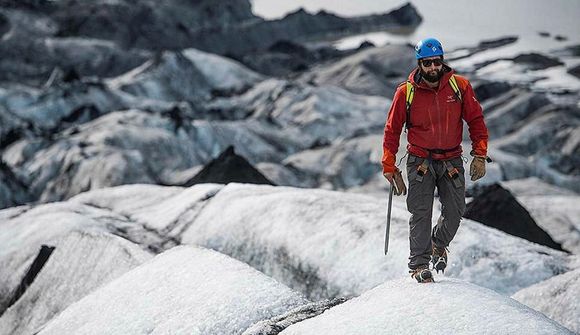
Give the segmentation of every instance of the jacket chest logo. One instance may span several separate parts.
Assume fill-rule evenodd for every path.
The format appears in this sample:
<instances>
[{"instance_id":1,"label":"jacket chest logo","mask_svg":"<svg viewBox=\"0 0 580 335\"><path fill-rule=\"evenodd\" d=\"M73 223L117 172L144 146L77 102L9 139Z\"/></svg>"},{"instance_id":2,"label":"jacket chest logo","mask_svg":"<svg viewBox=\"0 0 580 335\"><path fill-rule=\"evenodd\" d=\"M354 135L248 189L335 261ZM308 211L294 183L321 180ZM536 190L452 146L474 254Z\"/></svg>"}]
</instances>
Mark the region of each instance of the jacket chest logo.
<instances>
[{"instance_id":1,"label":"jacket chest logo","mask_svg":"<svg viewBox=\"0 0 580 335\"><path fill-rule=\"evenodd\" d=\"M446 98L446 103L451 103L456 102L456 99L454 95L448 95Z\"/></svg>"}]
</instances>

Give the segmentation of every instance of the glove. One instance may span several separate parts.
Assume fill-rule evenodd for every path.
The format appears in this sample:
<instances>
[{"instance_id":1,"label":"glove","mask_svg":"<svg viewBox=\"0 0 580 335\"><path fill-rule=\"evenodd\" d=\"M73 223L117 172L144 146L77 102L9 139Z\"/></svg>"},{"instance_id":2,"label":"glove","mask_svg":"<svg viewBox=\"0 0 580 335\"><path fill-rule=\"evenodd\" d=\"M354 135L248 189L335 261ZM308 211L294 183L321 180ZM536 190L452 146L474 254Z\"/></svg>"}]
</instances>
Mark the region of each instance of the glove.
<instances>
[{"instance_id":1,"label":"glove","mask_svg":"<svg viewBox=\"0 0 580 335\"><path fill-rule=\"evenodd\" d=\"M485 175L486 171L485 162L486 164L486 157L480 156L474 156L470 166L470 171L471 181L475 181L481 178Z\"/></svg>"},{"instance_id":2,"label":"glove","mask_svg":"<svg viewBox=\"0 0 580 335\"><path fill-rule=\"evenodd\" d=\"M398 196L401 195L406 195L407 193L407 189L405 184L400 170L396 168L394 172L387 172L383 174L386 179L387 179L392 186L394 188L393 193Z\"/></svg>"}]
</instances>

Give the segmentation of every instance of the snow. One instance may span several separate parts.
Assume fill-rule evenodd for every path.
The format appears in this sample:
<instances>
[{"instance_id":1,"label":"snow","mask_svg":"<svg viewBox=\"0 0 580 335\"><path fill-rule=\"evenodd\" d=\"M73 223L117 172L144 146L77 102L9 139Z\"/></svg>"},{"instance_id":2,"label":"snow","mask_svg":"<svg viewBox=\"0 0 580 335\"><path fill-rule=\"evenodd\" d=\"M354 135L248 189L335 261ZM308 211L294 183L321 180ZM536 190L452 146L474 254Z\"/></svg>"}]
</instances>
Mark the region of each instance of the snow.
<instances>
[{"instance_id":1,"label":"snow","mask_svg":"<svg viewBox=\"0 0 580 335\"><path fill-rule=\"evenodd\" d=\"M67 202L13 208L0 213L0 314L42 243L55 243L69 236L108 236L89 239L77 249L70 241L58 249L29 291L0 320L0 327L35 327L72 302L130 267L102 270L95 279L88 270L110 267L122 243L159 252L181 243L206 246L242 260L313 299L364 294L373 287L405 274L408 251L408 218L404 197L395 198L389 256L382 255L386 204L385 182L380 174L380 134L390 100L383 97L416 64L405 38L373 33L366 37L379 44L397 40L401 45L368 49L312 66L303 73L287 80L267 79L233 60L193 49L159 52L139 68L113 79L51 81L42 89L15 87L0 90L0 137L18 141L2 148L2 158L28 187L32 197L43 203L75 197ZM523 241L465 219L450 249L450 265L445 276L437 275L439 283L456 285L455 277L510 295L527 287L552 292L529 303L564 323L578 316L572 298L577 286L564 273L580 265L578 256L568 255ZM536 109L534 95L523 91L495 106L495 113L487 115L491 133L508 134L520 127L521 131L490 143L490 153L497 163L489 164L487 176L479 184L536 175L559 185L577 185L578 178L551 169L552 160L522 157L492 148L502 144L513 149L532 143L532 151L550 148L537 124L521 120ZM32 46L46 51L46 66L22 68L23 73L50 70L55 54L65 57L56 63L75 67L82 76L86 70L118 72L136 66L153 53L117 49L115 43L85 38L45 38L58 32L56 21L37 14L8 10L8 39L43 38ZM172 286L166 292L184 298L181 313L200 313L173 316L168 325L160 313L171 313L172 307L163 301L161 311L144 311L150 319L131 319L145 332L174 332L201 324L213 329L234 315L238 317L230 329L238 333L251 323L286 311L285 306L264 314L238 315L250 308L223 304L218 275L210 278L202 267L211 267L205 257L197 257L184 267L195 270L192 281L209 288L209 293L184 283L186 275L172 279L187 290ZM324 191L235 185L200 185L190 188L132 185L75 195L88 190L131 183L181 184L226 147L233 144L253 164L259 165L287 185L354 190L364 194L344 194ZM580 253L580 227L577 194L568 194L542 186L532 192L533 180L520 184L517 196L540 225L568 250ZM508 60L500 60L471 73L475 76L523 83L533 90L580 89L580 82L561 66L535 71ZM454 62L458 69L472 70L478 62L514 56L540 44L542 52L569 44L537 36L537 31L528 31L515 43ZM147 292L167 283L154 282L157 269L146 267L90 299L106 310L104 299L148 297ZM580 138L579 128L564 128L561 146L554 146L553 156L572 157ZM189 301L198 293L224 309L209 315L211 309L190 310ZM81 318L79 305L63 315L62 328ZM359 35L334 42L341 48L355 47L363 41ZM16 195L13 187L0 182L1 198L10 200L9 193ZM459 45L458 34L449 34L446 51ZM551 307L548 298L566 295L566 301ZM578 57L568 57L566 67L577 66ZM247 273L239 271L229 283L245 278ZM259 298L251 292L240 304ZM80 263L66 268L65 257ZM180 271L184 260L170 260ZM59 296L52 301L46 293L54 290ZM138 245L109 236L112 232ZM93 113L77 113L95 105ZM117 311L129 307L117 301ZM158 268L172 271L159 260ZM551 125L559 117L543 120ZM171 251L159 259L173 258ZM433 220L441 213L435 207ZM99 327L107 327L105 317ZM159 293L156 301L167 297Z\"/></svg>"},{"instance_id":2,"label":"snow","mask_svg":"<svg viewBox=\"0 0 580 335\"><path fill-rule=\"evenodd\" d=\"M386 195L380 199L364 195L312 189L239 184L218 185L200 184L189 188L131 185L85 193L66 202L37 206L21 214L10 212L9 218L0 223L0 228L11 233L0 235L0 259L29 250L35 250L43 243L73 230L108 231L119 234L145 247L163 250L176 244L199 245L213 249L243 261L314 299L358 295L388 279L394 279L407 272L409 214L406 209L404 197L394 197L389 255L383 256L383 250L386 208ZM577 258L526 241L465 219L450 247L450 264L445 275L460 278L508 295L577 266ZM440 210L437 206L434 210L433 221L439 216Z\"/></svg>"},{"instance_id":3,"label":"snow","mask_svg":"<svg viewBox=\"0 0 580 335\"><path fill-rule=\"evenodd\" d=\"M284 313L307 302L302 296L244 264L210 250L191 247L177 247L156 257L149 262L129 272L71 306L46 326L39 334L168 334L236 334L260 320Z\"/></svg>"},{"instance_id":4,"label":"snow","mask_svg":"<svg viewBox=\"0 0 580 335\"><path fill-rule=\"evenodd\" d=\"M136 222L130 221L124 216L106 209L74 202L60 202L31 207L21 206L18 211L11 209L0 211L0 244L3 248L0 248L0 289L3 294L0 300L0 310L4 308L3 304L7 303L4 294L8 294L15 289L39 250L42 244L53 245L57 240L74 231L97 233L112 232L118 234L122 232L137 242L144 248L160 244L160 237L154 233L146 230ZM150 192L151 196L154 197L154 192Z\"/></svg>"},{"instance_id":5,"label":"snow","mask_svg":"<svg viewBox=\"0 0 580 335\"><path fill-rule=\"evenodd\" d=\"M0 272L0 280L4 291L14 289L15 278L20 278L40 245L50 243L72 231L95 232L109 232L123 236L142 247L161 252L177 244L196 245L215 250L243 262L314 300L326 298L358 296L387 280L396 279L407 274L408 241L408 214L404 197L394 197L389 252L386 257L383 252L386 206L386 195L379 199L365 195L321 190L231 183L227 185L201 184L186 188L145 185L128 185L84 193L65 202L0 210L0 263L5 271ZM435 280L442 282L455 278L492 289L499 293L508 295L555 276L580 267L580 259L512 236L469 220L463 220L457 235L450 247L450 263L445 275L437 274ZM152 269L120 281L132 283L110 290L109 301L118 294L130 300L125 291L141 296L143 291L161 284L151 281L163 271L173 273L166 267L157 271ZM188 279L181 273L172 285L174 291L187 280L213 282L203 268L207 262L204 257L191 259L182 255L179 259L193 262L171 266L195 270ZM285 313L279 312L246 320L250 324ZM156 322L152 311L143 311L132 305L139 312ZM577 198L571 197L566 204L572 207ZM435 207L433 219L437 219L441 209ZM100 290L91 301L99 302ZM99 323L104 324L112 320L100 318ZM144 280L146 288L134 283ZM221 314L235 313L233 308ZM135 323L150 322L133 319ZM191 311L193 318L199 310ZM80 319L78 325L88 320ZM220 290L209 286L208 290Z\"/></svg>"},{"instance_id":6,"label":"snow","mask_svg":"<svg viewBox=\"0 0 580 335\"><path fill-rule=\"evenodd\" d=\"M217 99L210 104L210 108L231 112L245 110L254 118L261 119L274 119L276 124L286 132L293 129L300 131L295 141L304 141L303 137L308 137L329 142L337 139L353 137L357 132L366 131L384 123L386 116L389 100L383 97L354 94L338 87L330 86L314 86L275 79L268 79L256 85L240 96Z\"/></svg>"},{"instance_id":7,"label":"snow","mask_svg":"<svg viewBox=\"0 0 580 335\"><path fill-rule=\"evenodd\" d=\"M312 187L314 182L303 176L299 176L291 167L284 165L274 163L262 162L264 163L259 163L255 166L259 171L276 185L283 186L306 187Z\"/></svg>"},{"instance_id":8,"label":"snow","mask_svg":"<svg viewBox=\"0 0 580 335\"><path fill-rule=\"evenodd\" d=\"M23 255L17 254L10 258L0 259L0 278L0 313L3 313L8 307L14 295L20 284L22 279L25 276L34 260L32 253Z\"/></svg>"},{"instance_id":9,"label":"snow","mask_svg":"<svg viewBox=\"0 0 580 335\"><path fill-rule=\"evenodd\" d=\"M78 127L76 133L61 132L55 141L48 141L43 145L34 147L30 140L23 140L24 146L30 148L26 158L21 156L22 146L14 146L6 150L3 155L4 160L11 163L28 179L31 190L39 195L42 201L52 201L65 199L92 188L99 188L124 184L145 183L155 183L167 171L179 171L204 162L197 158L205 153L200 153L187 133L174 130L176 124L170 119L136 110L128 110L111 113Z\"/></svg>"},{"instance_id":10,"label":"snow","mask_svg":"<svg viewBox=\"0 0 580 335\"><path fill-rule=\"evenodd\" d=\"M81 83L75 83L74 85L61 87L58 86L50 88L38 96L30 96L26 106L20 101L22 92L17 92L10 103L15 105L10 110L17 117L30 122L41 129L52 129L60 125L63 119L70 115L74 110L91 105L95 107L100 111L108 111L120 109L124 107L126 102L121 93L99 84Z\"/></svg>"},{"instance_id":11,"label":"snow","mask_svg":"<svg viewBox=\"0 0 580 335\"><path fill-rule=\"evenodd\" d=\"M512 294L520 289L569 270L578 266L578 258L550 249L507 234L495 229L487 227L473 221L464 219L455 238L450 246L450 265L446 271L446 275L466 280L470 282L496 291L505 294Z\"/></svg>"},{"instance_id":12,"label":"snow","mask_svg":"<svg viewBox=\"0 0 580 335\"><path fill-rule=\"evenodd\" d=\"M392 98L395 88L407 77L409 73L416 65L416 60L410 46L403 44L399 45L393 45L377 48L367 48L345 57L332 63L316 66L300 75L299 81L305 83L312 83L318 86L336 86L344 89L352 93L370 96L380 96ZM389 104L385 108L385 115Z\"/></svg>"},{"instance_id":13,"label":"snow","mask_svg":"<svg viewBox=\"0 0 580 335\"><path fill-rule=\"evenodd\" d=\"M381 146L382 136L378 135L368 135L342 141L338 141L329 146L309 150L305 150L287 157L283 162L284 165L299 169L301 173L307 175L316 181L313 186L326 189L347 189L364 183L381 170L380 163L380 156L382 152Z\"/></svg>"},{"instance_id":14,"label":"snow","mask_svg":"<svg viewBox=\"0 0 580 335\"><path fill-rule=\"evenodd\" d=\"M502 178L501 180L510 180L522 178L526 178L532 176L534 172L534 168L531 162L529 162L527 158L492 147L487 154L500 166Z\"/></svg>"},{"instance_id":15,"label":"snow","mask_svg":"<svg viewBox=\"0 0 580 335\"><path fill-rule=\"evenodd\" d=\"M580 254L580 208L577 203L580 203L580 196L572 191L551 185L544 182L537 178L525 178L501 183L514 194L519 202L530 212L530 214L539 226L543 229L557 242L561 243L563 248L575 254Z\"/></svg>"},{"instance_id":16,"label":"snow","mask_svg":"<svg viewBox=\"0 0 580 335\"><path fill-rule=\"evenodd\" d=\"M536 177L532 177L528 178L525 178L501 182L502 186L507 189L518 198L530 196L577 196L577 193L566 189L549 184Z\"/></svg>"},{"instance_id":17,"label":"snow","mask_svg":"<svg viewBox=\"0 0 580 335\"><path fill-rule=\"evenodd\" d=\"M147 208L164 201L164 200L182 192L184 188L178 187L168 187L155 185L141 184L135 184L133 185L126 185L110 188L96 190L80 194L70 199L70 202L77 202L92 205L90 206L108 208L120 214L127 215L141 208Z\"/></svg>"},{"instance_id":18,"label":"snow","mask_svg":"<svg viewBox=\"0 0 580 335\"><path fill-rule=\"evenodd\" d=\"M233 90L238 91L248 87L264 79L263 76L230 59L195 49L187 49L182 52L198 69L204 76L211 86L223 90Z\"/></svg>"},{"instance_id":19,"label":"snow","mask_svg":"<svg viewBox=\"0 0 580 335\"><path fill-rule=\"evenodd\" d=\"M260 75L227 58L192 49L186 49L179 52L164 51L157 59L151 60L136 68L118 77L108 80L109 86L116 89L121 89L134 95L166 101L184 101L209 100L212 95L212 90L223 90L231 93L249 88L264 78Z\"/></svg>"},{"instance_id":20,"label":"snow","mask_svg":"<svg viewBox=\"0 0 580 335\"><path fill-rule=\"evenodd\" d=\"M518 122L530 118L534 112L550 103L544 95L537 93L528 92L521 90L515 90L507 93L513 96L508 102L496 108L489 108L485 116L485 120L491 136L496 139L500 138L511 132L519 129Z\"/></svg>"},{"instance_id":21,"label":"snow","mask_svg":"<svg viewBox=\"0 0 580 335\"><path fill-rule=\"evenodd\" d=\"M384 280L387 270L406 272L404 264L394 260L407 258L407 251L403 246L403 230L393 229L393 258L383 258L381 244L384 209L376 206L359 195L344 195L334 192L277 187L257 187L249 185L229 184L218 193L196 219L196 223L183 233L182 243L203 245L249 262L253 266L297 289L317 298L338 295L354 295L369 287L369 281L375 284Z\"/></svg>"},{"instance_id":22,"label":"snow","mask_svg":"<svg viewBox=\"0 0 580 335\"><path fill-rule=\"evenodd\" d=\"M20 251L30 250L33 254L40 245L60 236L65 235L69 232L75 230L82 228L95 231L106 231L94 216L98 214L98 210L84 206L80 206L69 203L55 203L35 207L18 216L8 220L4 220L0 221L0 246L0 259L8 257L12 253Z\"/></svg>"},{"instance_id":23,"label":"snow","mask_svg":"<svg viewBox=\"0 0 580 335\"><path fill-rule=\"evenodd\" d=\"M71 200L76 201L80 201L88 204L92 204L96 201L99 205L116 212L120 212L129 217L134 221L142 223L148 229L153 229L157 231L162 232L164 236L175 236L187 225L192 223L196 216L203 207L205 201L214 196L224 186L217 184L200 184L199 187L187 188L187 189L175 187L171 188L171 194L164 192L166 188L157 186L144 187L143 185L136 185L131 188L127 187L117 191L119 195L123 194L128 195L127 193L134 194L132 204L139 206L129 210L126 209L127 202L122 200L119 203L118 198L100 198L97 196L85 196L81 195ZM159 194L165 193L165 197L153 198L154 202L149 201L143 197L142 199L148 201L146 205L139 201L139 197L146 193L142 192L146 189L152 190L159 189Z\"/></svg>"},{"instance_id":24,"label":"snow","mask_svg":"<svg viewBox=\"0 0 580 335\"><path fill-rule=\"evenodd\" d=\"M261 321L253 325L245 331L242 335L256 335L277 334L282 330L293 324L321 314L326 310L344 302L349 299L344 298L337 298L330 300L324 300L303 305L288 312L282 315L277 316L270 319Z\"/></svg>"},{"instance_id":25,"label":"snow","mask_svg":"<svg viewBox=\"0 0 580 335\"><path fill-rule=\"evenodd\" d=\"M326 139L333 139L352 136L357 129L368 129L377 124L383 124L389 100L381 97L358 95L350 93L342 89L330 86L326 87L306 87L288 92L278 99L276 103L277 107L271 114L275 119L283 124L299 126L306 134L323 134Z\"/></svg>"},{"instance_id":26,"label":"snow","mask_svg":"<svg viewBox=\"0 0 580 335\"><path fill-rule=\"evenodd\" d=\"M570 331L543 315L513 300L486 289L455 279L442 279L433 284L418 285L411 277L387 282L345 303L327 311L320 316L291 326L279 334L281 335L326 334L372 335L372 334L528 334L571 334Z\"/></svg>"},{"instance_id":27,"label":"snow","mask_svg":"<svg viewBox=\"0 0 580 335\"><path fill-rule=\"evenodd\" d=\"M108 234L98 234L80 233L74 232L56 241L54 251L34 281L26 290L23 296L0 317L0 334L29 334L74 302L78 300L103 284L108 282L148 260L151 256L136 245L118 237Z\"/></svg>"},{"instance_id":28,"label":"snow","mask_svg":"<svg viewBox=\"0 0 580 335\"><path fill-rule=\"evenodd\" d=\"M351 36L340 39L332 45L339 50L344 50L355 49L359 47L363 42L368 41L378 46L384 46L390 43L404 44L404 43L408 42L408 38L382 32L375 32L371 33L367 33L359 35Z\"/></svg>"},{"instance_id":29,"label":"snow","mask_svg":"<svg viewBox=\"0 0 580 335\"><path fill-rule=\"evenodd\" d=\"M206 163L216 157L229 146L233 145L237 153L245 158L252 164L263 161L281 161L287 153L302 150L314 143L314 137L301 133L298 128L287 128L283 132L262 120L249 119L245 121L216 121L196 120L192 122L192 130L190 134L190 140L197 152L202 152L198 155L205 154Z\"/></svg>"},{"instance_id":30,"label":"snow","mask_svg":"<svg viewBox=\"0 0 580 335\"><path fill-rule=\"evenodd\" d=\"M580 302L577 295L580 291L580 269L578 269L549 279L545 281L529 287L517 292L512 298L542 313L567 327L576 333L580 333Z\"/></svg>"},{"instance_id":31,"label":"snow","mask_svg":"<svg viewBox=\"0 0 580 335\"><path fill-rule=\"evenodd\" d=\"M229 184L216 194L182 235L181 243L202 245L247 262L254 267L315 299L326 297L358 295L388 279L394 279L407 272L409 214L402 199L393 202L389 256L385 257L383 253L385 218L385 201L362 195L327 191L237 184ZM537 245L465 219L450 249L450 265L445 274L462 279L508 294L563 272L576 265L574 257ZM440 211L436 207L433 218L437 219Z\"/></svg>"}]
</instances>

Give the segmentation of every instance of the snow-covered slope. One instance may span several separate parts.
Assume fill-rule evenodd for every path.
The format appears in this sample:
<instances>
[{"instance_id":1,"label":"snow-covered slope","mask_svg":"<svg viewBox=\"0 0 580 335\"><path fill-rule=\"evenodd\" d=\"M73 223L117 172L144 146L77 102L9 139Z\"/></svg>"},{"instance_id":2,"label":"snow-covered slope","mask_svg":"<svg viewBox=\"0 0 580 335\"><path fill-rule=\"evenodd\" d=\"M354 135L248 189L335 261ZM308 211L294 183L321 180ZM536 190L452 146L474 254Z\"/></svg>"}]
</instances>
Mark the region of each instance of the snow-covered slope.
<instances>
[{"instance_id":1,"label":"snow-covered slope","mask_svg":"<svg viewBox=\"0 0 580 335\"><path fill-rule=\"evenodd\" d=\"M389 45L379 48L370 48L359 52L353 55L332 63L319 66L301 75L300 80L306 82L315 83L320 86L327 85L337 86L358 94L385 96L391 98L397 86L407 77L409 73L416 65L416 60L413 56L412 48L408 45Z\"/></svg>"},{"instance_id":2,"label":"snow-covered slope","mask_svg":"<svg viewBox=\"0 0 580 335\"><path fill-rule=\"evenodd\" d=\"M93 206L70 202L47 204L33 207L27 206L16 207L0 211L0 269L0 310L4 310L42 245L54 245L55 241L74 231L91 232L111 232L117 235L126 236L130 235L132 239L143 247L158 250L158 246L163 244L163 239L158 235L146 230L137 222L127 220L123 215ZM163 198L173 188L161 188L154 186L149 191L140 195L146 195L145 199L141 198L140 206ZM135 190L142 189L137 186ZM126 208L131 208L129 203Z\"/></svg>"},{"instance_id":3,"label":"snow-covered slope","mask_svg":"<svg viewBox=\"0 0 580 335\"><path fill-rule=\"evenodd\" d=\"M32 207L18 207L13 210L9 209L0 212L0 229L3 233L0 237L0 243L2 247L0 251L0 259L9 259L15 253L21 253L34 254L41 245L48 243L73 231L82 231L105 232L109 229L123 229L130 225L135 226L135 222L128 222L126 218L121 215L92 206L71 202L61 202ZM160 199L154 194L149 194L155 199Z\"/></svg>"},{"instance_id":4,"label":"snow-covered slope","mask_svg":"<svg viewBox=\"0 0 580 335\"><path fill-rule=\"evenodd\" d=\"M580 202L580 195L571 191L553 186L542 181L537 178L528 178L501 183L515 195L517 199L530 213L538 225L547 232L556 242L561 243L563 248L575 254L580 254L580 208L578 205Z\"/></svg>"},{"instance_id":5,"label":"snow-covered slope","mask_svg":"<svg viewBox=\"0 0 580 335\"><path fill-rule=\"evenodd\" d=\"M402 202L394 203L391 227L390 253L386 258L382 252L386 209L382 201L366 196L318 190L305 190L290 188L230 184L225 187L209 202L182 236L182 243L200 244L244 260L253 266L314 298L341 295L357 295L388 279L396 278L405 273L408 254L408 223L409 215ZM568 270L572 259L563 253L539 246L478 224L466 219L451 247L450 266L446 272L450 276L461 278L504 293L513 293L522 288ZM440 213L435 209L434 220Z\"/></svg>"},{"instance_id":6,"label":"snow-covered slope","mask_svg":"<svg viewBox=\"0 0 580 335\"><path fill-rule=\"evenodd\" d=\"M62 119L74 115L76 125L52 134L51 138L28 136L21 128L15 141L1 152L2 158L30 189L32 199L44 202L64 200L81 192L97 188L135 183L180 184L191 177L190 169L209 162L230 145L234 145L237 152L253 164L261 162L281 163L287 156L318 145L325 145L339 139L355 137L367 133L368 129L384 123L388 99L353 94L339 88L296 85L280 80L266 80L242 95L217 99L206 107L172 109L155 99L181 100L184 96L162 97L165 93L148 93L139 98L104 85L81 84L53 89L19 112L33 114L37 123L49 128L61 123ZM220 58L189 49L181 56L193 54L196 60L238 69L224 72L212 71L224 81L198 74L203 79L199 86L208 91L215 89L231 90L243 89L256 81L239 66ZM147 90L172 90L162 82L171 76L160 69L162 74L145 70L125 80ZM16 95L10 99L13 110L25 99ZM357 175L359 169L344 178L356 181L367 177ZM176 84L175 89L198 92L195 87ZM180 66L172 69L186 80L195 80L179 72ZM140 107L126 110L115 110L127 106ZM347 187L354 181L345 181Z\"/></svg>"},{"instance_id":7,"label":"snow-covered slope","mask_svg":"<svg viewBox=\"0 0 580 335\"><path fill-rule=\"evenodd\" d=\"M550 334L572 334L569 330L539 313L513 300L486 289L454 279L443 279L434 284L419 285L409 278L390 281L367 292L362 295L332 309L319 316L291 326L279 334L284 335L325 334L371 335L377 334L431 334L435 335L454 334L535 334L539 335Z\"/></svg>"},{"instance_id":8,"label":"snow-covered slope","mask_svg":"<svg viewBox=\"0 0 580 335\"><path fill-rule=\"evenodd\" d=\"M281 134L262 122L254 120L249 122L219 121L200 120L181 124L169 117L133 109L110 113L76 128L59 133L54 140L20 140L5 151L3 157L19 174L29 186L30 191L43 201L54 201L63 200L87 190L133 183L170 184L183 182L193 176L189 171L193 167L207 163L230 145L236 145L238 152L252 162L281 160L285 155L282 149L293 151L307 148L313 141L306 138L299 138L299 132L290 130ZM180 173L184 174L183 178L178 177Z\"/></svg>"},{"instance_id":9,"label":"snow-covered slope","mask_svg":"<svg viewBox=\"0 0 580 335\"><path fill-rule=\"evenodd\" d=\"M283 130L297 128L302 132L301 136L314 137L323 144L329 143L337 139L349 138L373 128L378 129L383 127L389 102L387 98L351 93L341 88L330 86L317 86L276 79L268 79L256 85L243 94L214 100L209 106L210 109L220 110L225 114L232 114L244 111L253 118L269 120L274 126Z\"/></svg>"},{"instance_id":10,"label":"snow-covered slope","mask_svg":"<svg viewBox=\"0 0 580 335\"><path fill-rule=\"evenodd\" d=\"M17 302L8 309L0 318L0 334L29 334L73 303L90 293L101 285L110 281L141 264L151 258L150 254L142 250L139 246L121 238L108 234L80 233L74 232L54 242L55 249L41 271Z\"/></svg>"},{"instance_id":11,"label":"snow-covered slope","mask_svg":"<svg viewBox=\"0 0 580 335\"><path fill-rule=\"evenodd\" d=\"M316 187L328 189L347 189L361 185L368 181L380 171L380 161L382 153L381 146L376 145L382 142L382 136L378 135L366 135L347 140L335 142L329 146L302 151L293 155L288 156L283 162L284 166L300 170L300 179L311 180L310 187Z\"/></svg>"},{"instance_id":12,"label":"snow-covered slope","mask_svg":"<svg viewBox=\"0 0 580 335\"><path fill-rule=\"evenodd\" d=\"M389 254L385 258L383 251L385 216L385 200L363 195L321 190L239 184L200 184L189 188L165 187L150 185L129 185L83 193L65 202L0 210L0 229L8 234L0 234L0 263L9 271L0 273L0 286L14 289L38 247L72 231L91 231L112 232L153 251L162 251L179 244L193 244L216 250L246 263L314 300L330 297L357 296L390 279L396 279L407 274L408 240L408 213L402 200L397 198L393 205ZM466 219L450 247L450 264L445 275L465 280L504 294L512 294L526 287L578 267L578 258L503 233ZM121 294L124 289L133 292L130 284L111 290L110 296ZM279 315L286 311L248 320L252 323ZM155 277L150 271L134 278ZM201 271L193 262L184 267ZM444 281L446 276L438 275L436 280ZM181 277L173 286L182 286ZM434 218L440 213L435 207ZM180 255L180 262L188 258ZM144 321L133 319L137 324ZM147 282L153 286L160 283ZM41 229L44 235L36 234ZM223 313L234 313L233 309Z\"/></svg>"},{"instance_id":13,"label":"snow-covered slope","mask_svg":"<svg viewBox=\"0 0 580 335\"><path fill-rule=\"evenodd\" d=\"M580 302L578 298L580 291L580 269L578 269L549 279L519 291L511 297L512 298L546 315L577 333L580 333Z\"/></svg>"},{"instance_id":14,"label":"snow-covered slope","mask_svg":"<svg viewBox=\"0 0 580 335\"><path fill-rule=\"evenodd\" d=\"M385 201L360 195L318 190L236 184L224 186L198 185L174 194L150 208L143 206L138 210L126 210L118 200L122 193L131 200L146 190L141 186L127 186L113 189L117 195L109 198L108 190L86 193L70 201L109 209L143 225L149 230L160 232L182 243L203 245L244 261L290 286L315 299L343 295L357 295L387 279L397 278L407 271L406 263L408 255L408 213L402 200L394 201L391 232L391 250L387 258L382 253L385 219ZM464 279L501 292L511 294L523 288L566 271L576 266L576 258L505 234L466 219L451 247L450 264L447 275ZM438 216L439 209L435 208L434 219ZM131 206L138 206L134 200Z\"/></svg>"},{"instance_id":15,"label":"snow-covered slope","mask_svg":"<svg viewBox=\"0 0 580 335\"><path fill-rule=\"evenodd\" d=\"M392 218L390 251L387 257L382 254L386 207L383 200L361 195L319 190L237 184L222 185L200 184L187 189L140 185L126 186L85 193L66 202L39 206L26 212L13 214L2 223L3 228L13 233L2 239L6 257L28 245L36 248L44 241L72 230L89 230L111 231L153 250L162 250L180 243L201 245L221 252L243 261L312 298L358 295L386 280L396 278L407 271L409 214L400 198L394 202ZM445 275L463 279L508 294L571 269L578 265L575 257L513 237L466 219L450 247L450 265ZM10 269L15 269L31 256L19 251L20 258L12 257ZM34 234L43 226L45 237ZM440 211L435 207L434 220Z\"/></svg>"},{"instance_id":16,"label":"snow-covered slope","mask_svg":"<svg viewBox=\"0 0 580 335\"><path fill-rule=\"evenodd\" d=\"M308 302L304 297L244 264L210 250L191 247L177 247L158 256L149 262L127 273L68 308L45 327L39 334L140 334L144 333L161 334L238 334L256 322L285 312Z\"/></svg>"},{"instance_id":17,"label":"snow-covered slope","mask_svg":"<svg viewBox=\"0 0 580 335\"><path fill-rule=\"evenodd\" d=\"M580 179L578 175L578 158L580 151L580 109L573 106L566 107L547 105L534 112L531 116L523 117L517 113L509 113L514 117L523 119L516 123L516 128L511 133L490 142L490 146L495 147L518 156L525 157L534 167L534 174L556 185L568 188L576 192L580 191ZM498 124L513 123L498 112L492 114L490 118L499 117L495 119ZM524 110L529 111L534 106L527 106ZM531 103L538 99L532 98Z\"/></svg>"},{"instance_id":18,"label":"snow-covered slope","mask_svg":"<svg viewBox=\"0 0 580 335\"><path fill-rule=\"evenodd\" d=\"M8 115L11 119L29 123L31 128L54 132L62 127L62 123L81 120L75 120L73 115L84 108L93 108L96 116L127 106L130 102L130 97L118 90L114 90L99 82L82 82L78 81L69 84L50 87L43 90L23 87L6 90L2 95L2 104L5 109L0 111Z\"/></svg>"},{"instance_id":19,"label":"snow-covered slope","mask_svg":"<svg viewBox=\"0 0 580 335\"><path fill-rule=\"evenodd\" d=\"M137 68L109 81L112 87L119 88L136 96L168 101L188 101L192 102L211 98L214 90L229 94L249 88L264 78L262 76L229 59L193 49L187 49L180 52L164 52L158 58L147 62Z\"/></svg>"}]
</instances>

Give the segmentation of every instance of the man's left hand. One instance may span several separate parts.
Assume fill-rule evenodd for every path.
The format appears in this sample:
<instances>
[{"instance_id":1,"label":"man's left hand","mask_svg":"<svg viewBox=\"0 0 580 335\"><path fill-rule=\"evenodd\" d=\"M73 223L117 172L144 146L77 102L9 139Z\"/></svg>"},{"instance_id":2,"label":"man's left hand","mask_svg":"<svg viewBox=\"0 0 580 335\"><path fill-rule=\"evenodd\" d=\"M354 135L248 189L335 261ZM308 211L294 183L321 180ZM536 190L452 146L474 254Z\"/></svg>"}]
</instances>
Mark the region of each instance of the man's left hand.
<instances>
[{"instance_id":1,"label":"man's left hand","mask_svg":"<svg viewBox=\"0 0 580 335\"><path fill-rule=\"evenodd\" d=\"M481 178L485 175L486 171L486 158L482 156L474 156L470 166L470 171L471 181L475 181Z\"/></svg>"}]
</instances>

